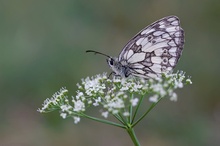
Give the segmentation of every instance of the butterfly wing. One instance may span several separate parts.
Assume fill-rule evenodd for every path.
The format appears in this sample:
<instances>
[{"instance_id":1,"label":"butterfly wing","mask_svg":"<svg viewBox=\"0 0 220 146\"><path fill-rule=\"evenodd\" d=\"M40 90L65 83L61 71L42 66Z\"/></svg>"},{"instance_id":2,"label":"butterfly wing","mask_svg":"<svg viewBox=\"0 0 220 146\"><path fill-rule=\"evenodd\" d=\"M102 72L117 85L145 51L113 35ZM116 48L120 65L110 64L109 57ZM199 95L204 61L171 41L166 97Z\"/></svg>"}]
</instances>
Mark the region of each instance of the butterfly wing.
<instances>
[{"instance_id":1,"label":"butterfly wing","mask_svg":"<svg viewBox=\"0 0 220 146\"><path fill-rule=\"evenodd\" d=\"M177 16L169 16L161 19L153 23L142 30L129 41L124 47L118 58L119 62L123 65L127 65L130 69L132 75L139 76L147 78L151 77L155 77L159 74L172 71L176 65L181 55L183 49L184 41L184 31L180 26L180 22Z\"/></svg>"}]
</instances>

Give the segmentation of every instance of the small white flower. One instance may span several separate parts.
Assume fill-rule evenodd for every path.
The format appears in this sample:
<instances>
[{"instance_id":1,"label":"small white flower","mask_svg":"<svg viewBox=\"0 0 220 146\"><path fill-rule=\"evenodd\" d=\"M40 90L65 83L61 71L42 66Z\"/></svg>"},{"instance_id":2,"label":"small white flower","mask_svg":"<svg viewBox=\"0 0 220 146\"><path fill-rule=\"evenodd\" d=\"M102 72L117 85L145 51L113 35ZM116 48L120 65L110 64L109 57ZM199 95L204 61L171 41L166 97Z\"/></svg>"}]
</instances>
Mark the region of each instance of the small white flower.
<instances>
[{"instance_id":1,"label":"small white flower","mask_svg":"<svg viewBox=\"0 0 220 146\"><path fill-rule=\"evenodd\" d=\"M60 107L62 111L62 112L70 110L72 107L73 106L67 105L61 105Z\"/></svg>"},{"instance_id":2,"label":"small white flower","mask_svg":"<svg viewBox=\"0 0 220 146\"><path fill-rule=\"evenodd\" d=\"M112 114L118 114L119 112L119 110L115 109L113 111L112 109Z\"/></svg>"},{"instance_id":3,"label":"small white flower","mask_svg":"<svg viewBox=\"0 0 220 146\"><path fill-rule=\"evenodd\" d=\"M128 98L128 96L129 95L125 94L123 96L124 99Z\"/></svg>"},{"instance_id":4,"label":"small white flower","mask_svg":"<svg viewBox=\"0 0 220 146\"><path fill-rule=\"evenodd\" d=\"M108 107L116 108L121 109L119 108L124 108L124 101L120 98L115 98L115 99L108 103Z\"/></svg>"},{"instance_id":5,"label":"small white flower","mask_svg":"<svg viewBox=\"0 0 220 146\"><path fill-rule=\"evenodd\" d=\"M111 100L111 96L107 94L105 97L104 97L107 102Z\"/></svg>"},{"instance_id":6,"label":"small white flower","mask_svg":"<svg viewBox=\"0 0 220 146\"><path fill-rule=\"evenodd\" d=\"M94 106L98 106L101 101L101 97L97 97L99 98L95 99L95 102L93 104Z\"/></svg>"},{"instance_id":7,"label":"small white flower","mask_svg":"<svg viewBox=\"0 0 220 146\"><path fill-rule=\"evenodd\" d=\"M129 90L129 87L128 86L124 86L119 90L124 91L125 91Z\"/></svg>"},{"instance_id":8,"label":"small white flower","mask_svg":"<svg viewBox=\"0 0 220 146\"><path fill-rule=\"evenodd\" d=\"M80 117L78 117L74 116L73 118L74 120L74 122L76 125L79 121L80 123Z\"/></svg>"},{"instance_id":9,"label":"small white flower","mask_svg":"<svg viewBox=\"0 0 220 146\"><path fill-rule=\"evenodd\" d=\"M159 96L156 94L152 96L149 98L150 103L151 102L155 102L154 103L158 102L158 100Z\"/></svg>"},{"instance_id":10,"label":"small white flower","mask_svg":"<svg viewBox=\"0 0 220 146\"><path fill-rule=\"evenodd\" d=\"M122 81L121 78L115 77L113 77L113 81L112 79L113 83L120 83Z\"/></svg>"},{"instance_id":11,"label":"small white flower","mask_svg":"<svg viewBox=\"0 0 220 146\"><path fill-rule=\"evenodd\" d=\"M107 118L109 113L110 112L106 111L104 113L103 111L101 115L105 118Z\"/></svg>"},{"instance_id":12,"label":"small white flower","mask_svg":"<svg viewBox=\"0 0 220 146\"><path fill-rule=\"evenodd\" d=\"M60 115L64 120L67 116L67 114L65 113L61 113Z\"/></svg>"},{"instance_id":13,"label":"small white flower","mask_svg":"<svg viewBox=\"0 0 220 146\"><path fill-rule=\"evenodd\" d=\"M37 111L41 113L43 113L43 109L38 108Z\"/></svg>"},{"instance_id":14,"label":"small white flower","mask_svg":"<svg viewBox=\"0 0 220 146\"><path fill-rule=\"evenodd\" d=\"M75 101L73 100L74 105L73 110L73 111L77 112L86 110L85 109L85 105L84 102L83 102L80 100Z\"/></svg>"},{"instance_id":15,"label":"small white flower","mask_svg":"<svg viewBox=\"0 0 220 146\"><path fill-rule=\"evenodd\" d=\"M119 97L123 96L125 93L121 91L119 91L115 96L116 98Z\"/></svg>"},{"instance_id":16,"label":"small white flower","mask_svg":"<svg viewBox=\"0 0 220 146\"><path fill-rule=\"evenodd\" d=\"M138 98L134 98L130 100L131 104L133 107L136 106L139 100Z\"/></svg>"},{"instance_id":17,"label":"small white flower","mask_svg":"<svg viewBox=\"0 0 220 146\"><path fill-rule=\"evenodd\" d=\"M162 97L166 95L166 92L162 85L163 84L156 84L152 85L152 90L157 93L161 95Z\"/></svg>"},{"instance_id":18,"label":"small white flower","mask_svg":"<svg viewBox=\"0 0 220 146\"><path fill-rule=\"evenodd\" d=\"M76 99L79 100L81 98L82 99L84 95L83 92L77 92Z\"/></svg>"},{"instance_id":19,"label":"small white flower","mask_svg":"<svg viewBox=\"0 0 220 146\"><path fill-rule=\"evenodd\" d=\"M144 86L139 84L140 83L134 83L136 82L130 84L130 86L131 89L129 90L132 92L136 92L140 91L140 89Z\"/></svg>"},{"instance_id":20,"label":"small white flower","mask_svg":"<svg viewBox=\"0 0 220 146\"><path fill-rule=\"evenodd\" d=\"M78 89L83 89L83 88L79 83L75 84L77 85Z\"/></svg>"},{"instance_id":21,"label":"small white flower","mask_svg":"<svg viewBox=\"0 0 220 146\"><path fill-rule=\"evenodd\" d=\"M178 88L183 88L183 83L179 81L176 80L175 83L175 87Z\"/></svg>"},{"instance_id":22,"label":"small white flower","mask_svg":"<svg viewBox=\"0 0 220 146\"><path fill-rule=\"evenodd\" d=\"M127 117L131 114L129 112L125 112L124 111L123 116Z\"/></svg>"},{"instance_id":23,"label":"small white flower","mask_svg":"<svg viewBox=\"0 0 220 146\"><path fill-rule=\"evenodd\" d=\"M173 101L175 101L176 102L178 98L177 99L177 94L173 92L170 96L170 100Z\"/></svg>"}]
</instances>

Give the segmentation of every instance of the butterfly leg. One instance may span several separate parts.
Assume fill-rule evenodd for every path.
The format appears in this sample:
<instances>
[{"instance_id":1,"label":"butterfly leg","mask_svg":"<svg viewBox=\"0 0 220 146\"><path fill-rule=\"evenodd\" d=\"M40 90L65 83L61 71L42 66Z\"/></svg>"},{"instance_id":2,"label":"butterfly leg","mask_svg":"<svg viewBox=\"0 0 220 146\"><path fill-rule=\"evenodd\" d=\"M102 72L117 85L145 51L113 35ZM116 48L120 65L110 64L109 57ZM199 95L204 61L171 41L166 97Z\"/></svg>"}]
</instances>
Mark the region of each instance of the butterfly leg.
<instances>
[{"instance_id":1,"label":"butterfly leg","mask_svg":"<svg viewBox=\"0 0 220 146\"><path fill-rule=\"evenodd\" d=\"M114 74L115 76L115 72L111 72L108 76L108 79L110 79L110 77Z\"/></svg>"},{"instance_id":2,"label":"butterfly leg","mask_svg":"<svg viewBox=\"0 0 220 146\"><path fill-rule=\"evenodd\" d=\"M109 80L111 76L116 76L120 77L120 75L118 75L114 72L111 72L108 77Z\"/></svg>"}]
</instances>

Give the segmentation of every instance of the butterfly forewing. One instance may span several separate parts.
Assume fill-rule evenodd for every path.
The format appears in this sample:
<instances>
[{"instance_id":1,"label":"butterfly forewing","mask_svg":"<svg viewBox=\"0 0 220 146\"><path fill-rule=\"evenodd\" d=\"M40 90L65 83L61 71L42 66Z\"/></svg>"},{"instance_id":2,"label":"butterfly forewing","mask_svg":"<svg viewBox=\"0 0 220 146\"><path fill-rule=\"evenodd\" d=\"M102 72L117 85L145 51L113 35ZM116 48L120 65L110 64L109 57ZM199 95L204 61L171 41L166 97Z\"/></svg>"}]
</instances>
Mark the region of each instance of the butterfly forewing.
<instances>
[{"instance_id":1,"label":"butterfly forewing","mask_svg":"<svg viewBox=\"0 0 220 146\"><path fill-rule=\"evenodd\" d=\"M159 74L166 72L170 72L176 65L181 55L183 49L184 41L184 30L180 27L180 23L178 17L174 16L168 16L157 21L148 26L142 30L129 41L125 46L120 54L118 59L121 64L129 67L131 74L135 76L139 76L147 78L151 77L155 77Z\"/></svg>"}]
</instances>

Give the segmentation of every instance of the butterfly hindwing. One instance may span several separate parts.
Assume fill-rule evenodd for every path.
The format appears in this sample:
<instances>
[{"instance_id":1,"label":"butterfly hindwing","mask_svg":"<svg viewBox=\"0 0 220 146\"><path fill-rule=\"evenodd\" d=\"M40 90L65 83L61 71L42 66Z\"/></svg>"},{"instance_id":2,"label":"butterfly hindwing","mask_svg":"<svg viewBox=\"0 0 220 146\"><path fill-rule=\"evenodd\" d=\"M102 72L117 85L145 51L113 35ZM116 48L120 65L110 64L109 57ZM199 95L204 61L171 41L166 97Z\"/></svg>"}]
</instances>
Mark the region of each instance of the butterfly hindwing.
<instances>
[{"instance_id":1,"label":"butterfly hindwing","mask_svg":"<svg viewBox=\"0 0 220 146\"><path fill-rule=\"evenodd\" d=\"M175 16L168 16L157 21L148 26L142 30L129 41L125 46L120 54L118 59L122 64L127 65L130 69L132 75L137 76L146 77L144 78L154 77L163 72L168 72L172 70L176 65L181 55L183 49L184 41L184 34L183 30L180 26L179 19Z\"/></svg>"}]
</instances>

